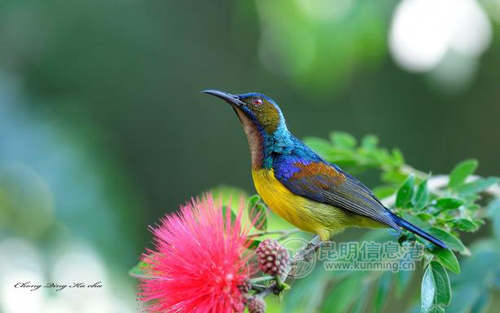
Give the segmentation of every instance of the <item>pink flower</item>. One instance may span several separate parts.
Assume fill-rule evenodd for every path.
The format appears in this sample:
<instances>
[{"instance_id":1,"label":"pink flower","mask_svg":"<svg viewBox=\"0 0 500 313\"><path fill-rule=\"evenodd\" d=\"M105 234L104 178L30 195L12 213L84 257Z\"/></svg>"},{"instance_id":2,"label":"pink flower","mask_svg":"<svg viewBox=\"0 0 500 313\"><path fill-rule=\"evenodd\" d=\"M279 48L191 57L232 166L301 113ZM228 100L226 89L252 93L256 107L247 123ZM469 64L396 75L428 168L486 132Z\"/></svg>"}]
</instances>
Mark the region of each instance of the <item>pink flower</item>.
<instances>
[{"instance_id":1,"label":"pink flower","mask_svg":"<svg viewBox=\"0 0 500 313\"><path fill-rule=\"evenodd\" d=\"M249 244L246 238L250 227L243 227L241 219L243 204L240 205L236 219L231 221L229 209L224 213L220 202L214 202L213 197L209 193L201 201L197 199L181 208L180 213L167 216L161 221L161 225L157 228L152 228L156 251L147 251L151 254L142 257L148 265L145 275L155 277L141 280L139 298L144 301L148 312L242 312L244 308L243 295L238 288L248 276L250 269L247 262L250 255L245 252Z\"/></svg>"}]
</instances>

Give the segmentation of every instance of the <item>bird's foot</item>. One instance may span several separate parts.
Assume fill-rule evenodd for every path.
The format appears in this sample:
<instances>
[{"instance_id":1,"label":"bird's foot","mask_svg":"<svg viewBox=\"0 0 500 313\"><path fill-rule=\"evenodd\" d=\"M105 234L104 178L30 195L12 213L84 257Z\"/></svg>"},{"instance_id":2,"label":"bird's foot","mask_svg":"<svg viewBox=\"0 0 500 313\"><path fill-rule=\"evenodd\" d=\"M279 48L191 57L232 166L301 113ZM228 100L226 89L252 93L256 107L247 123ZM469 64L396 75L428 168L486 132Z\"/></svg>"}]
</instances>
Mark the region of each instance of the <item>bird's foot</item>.
<instances>
[{"instance_id":1,"label":"bird's foot","mask_svg":"<svg viewBox=\"0 0 500 313\"><path fill-rule=\"evenodd\" d=\"M320 239L319 236L315 236L306 246L300 253L301 259L307 262L311 261L314 256L314 255L317 250L323 243Z\"/></svg>"}]
</instances>

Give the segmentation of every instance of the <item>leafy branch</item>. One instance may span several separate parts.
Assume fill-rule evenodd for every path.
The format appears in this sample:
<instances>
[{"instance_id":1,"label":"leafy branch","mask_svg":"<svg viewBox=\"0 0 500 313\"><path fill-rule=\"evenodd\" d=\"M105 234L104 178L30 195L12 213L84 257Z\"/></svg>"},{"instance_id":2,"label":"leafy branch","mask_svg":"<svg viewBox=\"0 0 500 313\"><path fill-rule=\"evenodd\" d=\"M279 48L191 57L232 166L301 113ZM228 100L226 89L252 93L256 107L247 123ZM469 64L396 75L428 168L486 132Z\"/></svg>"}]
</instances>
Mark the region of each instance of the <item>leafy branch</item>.
<instances>
[{"instance_id":1,"label":"leafy branch","mask_svg":"<svg viewBox=\"0 0 500 313\"><path fill-rule=\"evenodd\" d=\"M452 298L450 278L447 271L458 274L460 270L460 265L453 251L466 255L470 255L470 251L459 238L461 234L476 231L485 224L485 217L500 215L500 204L495 214L487 213L486 206L491 200L500 197L499 179L495 177L482 178L473 175L478 165L477 160L467 160L457 165L449 175L432 176L405 164L403 154L397 149L389 150L378 147L378 139L372 135L364 136L359 145L355 138L346 133L336 132L331 134L330 140L315 138L307 138L305 142L327 160L355 173L360 173L369 169L379 170L382 185L374 189L376 194L383 199L383 203L399 215L427 231L447 244L450 249L436 248L410 233L403 234L400 238L400 242L410 241L419 241L426 247L423 264L425 271L422 283L421 312L440 312L451 303Z\"/></svg>"},{"instance_id":2,"label":"leafy branch","mask_svg":"<svg viewBox=\"0 0 500 313\"><path fill-rule=\"evenodd\" d=\"M382 185L374 189L376 194L382 198L382 202L394 212L430 233L447 244L450 249L443 249L435 246L408 232L402 233L399 239L400 244L415 243L424 246L424 256L422 264L424 268L424 275L422 279L421 312L442 312L452 301L451 282L448 272L460 274L460 264L455 254L470 255L470 251L460 238L463 233L475 232L485 224L485 205L492 199L500 197L499 179L495 177L483 178L473 175L478 166L477 160L467 160L457 165L449 175L431 175L405 164L403 155L398 149L389 150L378 147L378 140L372 135L365 136L358 145L356 139L346 133L332 133L330 141L314 138L306 139L306 143L323 156L326 160L339 165L349 171L359 173L371 169L379 170ZM362 274L352 272L345 275L343 280L348 281L353 277L366 276L365 280L383 290L388 288L394 280L400 280L404 274L395 274L389 273L382 275L366 273ZM268 287L256 289L256 296L262 297L272 294L282 294L278 280L269 277L266 281ZM319 245L314 245L315 249L306 249L297 254L292 261L292 264L313 253ZM254 195L249 202L249 210L252 211L252 205L260 201L258 196ZM385 296L376 300L376 307L382 309ZM286 230L266 233L268 234L287 234ZM267 211L257 205L257 211L262 213ZM285 281L288 273L280 277L280 281ZM350 296L355 297L357 293L353 292ZM323 284L319 281L314 283Z\"/></svg>"},{"instance_id":3,"label":"leafy branch","mask_svg":"<svg viewBox=\"0 0 500 313\"><path fill-rule=\"evenodd\" d=\"M401 233L398 240L402 246L415 245L423 247L424 253L421 264L424 272L421 282L420 312L444 312L448 307L452 313L474 307L478 311L488 305L487 296L496 289L500 289L500 192L499 179L495 177L482 178L473 174L478 166L477 160L467 160L459 164L447 175L431 175L407 165L401 152L397 149L389 150L378 146L378 139L372 135L363 136L359 144L355 138L345 133L336 132L331 134L330 139L306 138L306 143L327 160L356 175L368 170L380 171L380 184L373 189L382 202L394 212L444 242L450 249L439 248L406 231ZM375 312L380 312L391 296L401 297L414 277L412 271L387 272L363 271L335 271L313 275L295 281L289 296L283 298L286 309L288 304L295 309L301 299L308 302L308 310L318 310L322 308L330 312L363 311L371 301ZM316 236L308 246L292 257L288 270L279 275L272 275L251 278L247 295L249 303L274 294L283 297L284 291L291 289L286 283L296 264L313 256L321 244ZM269 229L268 208L257 194L246 198L248 218L255 222L255 232L248 235L249 249L256 249L266 237L272 236L281 241L297 234L299 229ZM467 246L462 241L463 237L482 228L488 221L492 221L495 238L491 237L484 243ZM369 231L364 240L387 240L380 231ZM134 277L146 279L140 264L129 273ZM238 199L234 188L229 188L229 193L222 192L223 199ZM470 280L476 293L469 296ZM461 262L466 270L461 272ZM454 301L454 293L460 296ZM455 253L461 255L460 262ZM488 260L488 266L484 265L484 260ZM482 267L488 269L477 272ZM320 267L316 266L315 271L319 271ZM493 283L490 277L496 277Z\"/></svg>"}]
</instances>

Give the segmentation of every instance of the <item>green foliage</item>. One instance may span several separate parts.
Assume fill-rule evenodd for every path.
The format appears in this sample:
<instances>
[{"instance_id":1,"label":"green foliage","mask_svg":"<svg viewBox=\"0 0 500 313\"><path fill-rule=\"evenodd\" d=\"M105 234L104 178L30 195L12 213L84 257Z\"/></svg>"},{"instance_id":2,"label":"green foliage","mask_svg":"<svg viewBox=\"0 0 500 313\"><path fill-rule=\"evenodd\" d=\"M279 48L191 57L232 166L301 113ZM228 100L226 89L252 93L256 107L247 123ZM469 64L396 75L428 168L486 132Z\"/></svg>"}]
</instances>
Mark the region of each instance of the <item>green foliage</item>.
<instances>
[{"instance_id":1,"label":"green foliage","mask_svg":"<svg viewBox=\"0 0 500 313\"><path fill-rule=\"evenodd\" d=\"M350 80L355 69L363 65L373 66L381 62L387 50L384 39L386 35L391 12L395 4L393 1L377 2L366 0L355 1L347 5L330 1L300 2L293 2L276 0L272 1L257 2L259 20L266 29L259 41L262 61L269 68L286 76L298 87L303 87L306 91L325 92L343 85ZM246 25L248 19L236 19L238 25ZM249 11L246 5L241 4L245 13Z\"/></svg>"},{"instance_id":2,"label":"green foliage","mask_svg":"<svg viewBox=\"0 0 500 313\"><path fill-rule=\"evenodd\" d=\"M146 264L144 261L140 261L139 263L134 266L134 267L129 270L129 274L134 277L140 277L144 275L143 270Z\"/></svg>"},{"instance_id":3,"label":"green foliage","mask_svg":"<svg viewBox=\"0 0 500 313\"><path fill-rule=\"evenodd\" d=\"M435 227L432 227L428 229L429 233L442 241L452 250L464 253L468 250L467 249L461 241L455 236L449 232L447 232L439 228Z\"/></svg>"},{"instance_id":4,"label":"green foliage","mask_svg":"<svg viewBox=\"0 0 500 313\"><path fill-rule=\"evenodd\" d=\"M473 197L478 193L482 192L490 187L495 184L498 184L499 180L499 178L495 177L491 177L487 178L481 178L469 183L462 185L457 191L460 196L465 197Z\"/></svg>"},{"instance_id":5,"label":"green foliage","mask_svg":"<svg viewBox=\"0 0 500 313\"><path fill-rule=\"evenodd\" d=\"M260 195L252 195L248 201L247 207L249 218L250 220L255 222L254 224L256 229L264 231L267 230L267 209L265 205L261 200Z\"/></svg>"},{"instance_id":6,"label":"green foliage","mask_svg":"<svg viewBox=\"0 0 500 313\"><path fill-rule=\"evenodd\" d=\"M410 175L403 185L400 187L397 193L396 202L396 207L403 208L408 207L412 202L414 194L414 189L415 179L414 175Z\"/></svg>"},{"instance_id":7,"label":"green foliage","mask_svg":"<svg viewBox=\"0 0 500 313\"><path fill-rule=\"evenodd\" d=\"M456 274L460 274L460 266L457 258L453 252L448 249L436 248L433 249L429 251L436 257L433 259L436 259L444 266L449 270Z\"/></svg>"},{"instance_id":8,"label":"green foliage","mask_svg":"<svg viewBox=\"0 0 500 313\"><path fill-rule=\"evenodd\" d=\"M257 248L261 242L261 240L253 239L251 239L251 242L249 246L248 245L248 249L253 250L257 249Z\"/></svg>"},{"instance_id":9,"label":"green foliage","mask_svg":"<svg viewBox=\"0 0 500 313\"><path fill-rule=\"evenodd\" d=\"M435 303L439 306L441 305L446 306L451 302L451 287L449 277L447 272L443 266L439 262L431 261L428 266L432 271L434 280L434 284L436 285L436 291L437 291L435 299Z\"/></svg>"},{"instance_id":10,"label":"green foliage","mask_svg":"<svg viewBox=\"0 0 500 313\"><path fill-rule=\"evenodd\" d=\"M466 257L472 254L461 240L463 233L474 232L483 225L485 216L492 220L494 232L500 239L500 199L492 200L485 215L483 192L500 180L494 177L487 178L471 177L478 166L477 160L467 160L457 165L448 176L432 176L417 170L406 164L400 151L396 149L390 150L378 147L378 139L372 135L365 136L359 142L352 136L345 133L337 132L330 135L330 140L315 138L309 138L304 141L329 161L336 164L353 173L360 173L369 169L379 170L381 185L373 188L376 194L397 214L402 216L425 230L445 243L450 249L442 249L410 233L402 233L398 241L403 244L407 241L416 241L425 247L423 263L425 271L422 280L420 308L421 312L444 312L449 305L451 309L468 307L480 310L487 306L491 287L478 283L471 301L467 302L460 299L454 301L452 295L464 293L468 290L463 284L452 284L448 272L461 276L461 265L454 251ZM316 307L322 308L323 312L345 312L349 310L361 312L369 305L376 312L383 312L384 305L391 297L404 295L411 282L417 278L411 271L385 272L381 275L376 272L354 272L344 272L340 278L336 275L317 275L315 280L308 279L305 287L299 279L291 289L298 293L301 288L313 289L325 295L322 300L315 296ZM247 199L247 208L250 220L258 216L257 230L266 231L267 221L267 211L259 196L255 195ZM298 300L285 297L285 303L296 305ZM253 238L255 248L260 241ZM496 265L497 270L500 274L500 265ZM500 254L498 246L495 253ZM466 263L468 271L471 266ZM305 296L304 301L311 299ZM453 292L452 287L459 291Z\"/></svg>"},{"instance_id":11,"label":"green foliage","mask_svg":"<svg viewBox=\"0 0 500 313\"><path fill-rule=\"evenodd\" d=\"M455 190L462 186L465 182L468 177L473 174L476 169L478 165L477 160L466 160L457 165L453 170L450 175L449 184L448 182L448 187Z\"/></svg>"},{"instance_id":12,"label":"green foliage","mask_svg":"<svg viewBox=\"0 0 500 313\"><path fill-rule=\"evenodd\" d=\"M153 278L147 275L146 275L148 264L148 263L142 260L129 270L129 275L135 278L142 279L146 279Z\"/></svg>"},{"instance_id":13,"label":"green foliage","mask_svg":"<svg viewBox=\"0 0 500 313\"><path fill-rule=\"evenodd\" d=\"M430 193L427 185L428 179L425 179L418 185L414 200L414 205L415 209L420 210L421 210L426 207L427 204L429 203Z\"/></svg>"},{"instance_id":14,"label":"green foliage","mask_svg":"<svg viewBox=\"0 0 500 313\"><path fill-rule=\"evenodd\" d=\"M379 170L381 184L373 188L384 204L394 212L420 227L445 243L449 249L442 249L408 232L402 232L398 240L403 246L415 241L424 248L423 266L424 274L421 280L420 312L461 312L467 310L481 312L488 306L492 290L500 288L500 233L500 199L498 194L484 197L485 191L500 180L494 177L482 178L473 175L478 165L477 160L467 160L457 165L448 176L433 176L414 169L406 164L400 151L396 149L390 150L378 147L378 139L372 135L365 136L359 142L348 133L332 133L329 140L310 138L305 141L326 159L356 173L371 169ZM411 298L406 295L412 282L421 279L412 271L386 272L368 271L350 271L334 272L329 275L316 269L323 267L317 267L310 276L296 281L284 297L284 310L300 307L307 311L318 310L325 312L363 312L368 307L375 312L382 312L387 302L393 297ZM290 236L294 232L289 230L270 231L268 210L259 195L248 196L241 190L229 187L220 187L213 190L214 197L221 197L224 207L236 208L238 203L245 201L249 220L256 221L253 232L249 235L250 249L256 248L264 235L279 235L278 239ZM478 230L485 222L485 217L493 221L493 232L497 237L471 250L461 241L464 234ZM387 234L372 230L364 240L388 241ZM141 268L140 264L130 271L132 276L140 276ZM491 276L499 281L492 283ZM460 260L454 252L460 255Z\"/></svg>"},{"instance_id":15,"label":"green foliage","mask_svg":"<svg viewBox=\"0 0 500 313\"><path fill-rule=\"evenodd\" d=\"M421 307L421 312L440 312L445 310L443 308L449 304L451 300L451 286L449 277L444 267L439 262L431 261L427 267L422 280L421 291L422 296Z\"/></svg>"},{"instance_id":16,"label":"green foliage","mask_svg":"<svg viewBox=\"0 0 500 313\"><path fill-rule=\"evenodd\" d=\"M421 312L424 313L430 312L437 294L436 290L436 286L434 282L433 271L428 268L424 274L422 281L421 292Z\"/></svg>"},{"instance_id":17,"label":"green foliage","mask_svg":"<svg viewBox=\"0 0 500 313\"><path fill-rule=\"evenodd\" d=\"M437 207L443 210L452 209L456 209L460 207L464 202L463 200L455 198L440 198L442 199L438 199L435 204L436 206Z\"/></svg>"},{"instance_id":18,"label":"green foliage","mask_svg":"<svg viewBox=\"0 0 500 313\"><path fill-rule=\"evenodd\" d=\"M400 151L396 149L390 150L378 147L378 139L372 135L366 135L359 142L349 134L335 132L329 136L330 140L315 138L306 138L305 142L328 161L336 164L353 173L360 173L369 169L378 170L380 174L380 185L373 188L374 192L381 198L384 204L400 215L422 228L445 243L450 249L439 248L412 234L402 234L399 241L416 240L425 247L423 263L425 271L422 280L420 308L421 312L444 312L449 306L450 312L463 311L467 308L481 310L487 306L492 291L491 284L486 287L483 281L473 288L470 301L456 300L451 296L456 293L466 295L470 288L466 287L466 281L462 284L452 284L448 272L454 273L456 277L467 276L474 262L467 258L475 255L464 244L461 239L465 233L477 231L484 223L485 216L493 221L493 229L498 242L500 237L500 199L495 199L489 204L487 212L484 206L492 197L483 197L486 190L500 181L497 177L481 178L473 175L478 166L478 160L467 160L460 163L450 172L449 176L433 176L417 170L406 164ZM357 302L363 304L373 298L372 310L381 311L385 298L401 296L405 293L412 280L418 279L411 271L402 271L395 273L387 272L382 275L378 273L364 272L361 278L357 272L346 272L343 281L349 281L349 277L373 282L374 292L371 296L354 291L345 295L348 299L341 300L345 303ZM325 297L326 304L338 292L335 284ZM500 261L492 268L500 274ZM497 243L494 255L500 255L500 245ZM461 270L461 260L466 260L466 267ZM394 295L391 295L390 285L394 285ZM453 251L462 255L460 261ZM324 279L336 281L335 276ZM481 259L473 258L479 263Z\"/></svg>"},{"instance_id":19,"label":"green foliage","mask_svg":"<svg viewBox=\"0 0 500 313\"><path fill-rule=\"evenodd\" d=\"M398 149L389 150L378 147L378 139L373 135L367 135L361 139L361 143L357 146L357 141L350 135L339 132L335 132L330 135L330 141L318 138L305 138L304 142L330 162L335 163L349 172L358 173L368 169L382 169L383 178L383 182L401 183L405 180L408 174L404 167L404 158Z\"/></svg>"}]
</instances>

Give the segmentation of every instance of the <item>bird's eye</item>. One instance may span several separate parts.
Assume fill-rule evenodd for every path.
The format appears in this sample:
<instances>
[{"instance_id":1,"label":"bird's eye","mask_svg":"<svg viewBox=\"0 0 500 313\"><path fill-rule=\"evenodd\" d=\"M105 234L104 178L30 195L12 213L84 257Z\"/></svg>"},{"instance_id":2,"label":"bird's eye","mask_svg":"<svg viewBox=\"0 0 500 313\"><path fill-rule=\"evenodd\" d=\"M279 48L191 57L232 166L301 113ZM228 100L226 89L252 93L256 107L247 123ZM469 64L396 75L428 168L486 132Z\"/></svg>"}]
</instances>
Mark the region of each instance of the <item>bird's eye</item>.
<instances>
[{"instance_id":1,"label":"bird's eye","mask_svg":"<svg viewBox=\"0 0 500 313\"><path fill-rule=\"evenodd\" d=\"M257 106L261 105L262 104L262 100L258 98L254 98L252 101L253 104Z\"/></svg>"}]
</instances>

